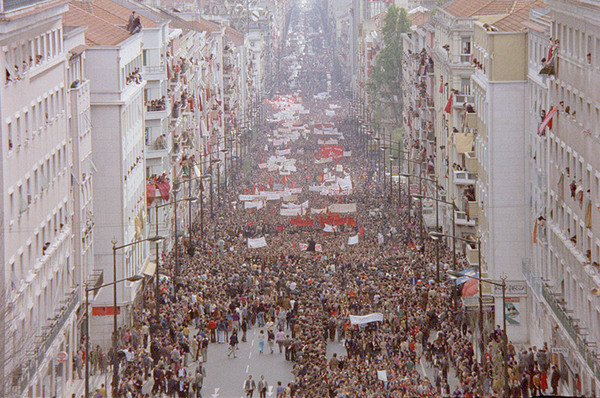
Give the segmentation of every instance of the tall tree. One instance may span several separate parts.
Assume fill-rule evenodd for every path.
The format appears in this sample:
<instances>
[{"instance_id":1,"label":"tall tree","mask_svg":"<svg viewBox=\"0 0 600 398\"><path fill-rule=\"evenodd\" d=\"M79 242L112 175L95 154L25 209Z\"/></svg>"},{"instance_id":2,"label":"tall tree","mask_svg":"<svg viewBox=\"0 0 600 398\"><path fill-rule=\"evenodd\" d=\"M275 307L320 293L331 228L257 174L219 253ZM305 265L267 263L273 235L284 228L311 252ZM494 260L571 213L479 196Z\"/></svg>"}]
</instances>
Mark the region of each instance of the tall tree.
<instances>
[{"instance_id":1,"label":"tall tree","mask_svg":"<svg viewBox=\"0 0 600 398\"><path fill-rule=\"evenodd\" d=\"M375 123L379 123L383 118L391 118L400 125L402 110L402 47L401 34L409 31L411 22L405 9L392 4L387 11L381 31L383 38L383 46L376 59L376 63L367 83L367 87L374 113Z\"/></svg>"}]
</instances>

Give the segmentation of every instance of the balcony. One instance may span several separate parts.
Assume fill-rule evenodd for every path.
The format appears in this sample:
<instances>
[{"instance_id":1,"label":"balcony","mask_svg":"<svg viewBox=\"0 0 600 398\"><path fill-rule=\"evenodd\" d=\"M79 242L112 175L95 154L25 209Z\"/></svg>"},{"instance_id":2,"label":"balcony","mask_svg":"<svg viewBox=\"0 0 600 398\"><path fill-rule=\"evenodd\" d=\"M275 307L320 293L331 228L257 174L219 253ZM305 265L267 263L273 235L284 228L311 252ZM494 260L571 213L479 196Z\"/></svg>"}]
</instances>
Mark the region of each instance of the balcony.
<instances>
[{"instance_id":1,"label":"balcony","mask_svg":"<svg viewBox=\"0 0 600 398\"><path fill-rule=\"evenodd\" d=\"M541 292L543 297L559 322L565 330L571 339L573 344L577 347L577 350L592 372L598 377L600 377L600 361L592 348L590 342L587 341L582 333L577 319L569 315L565 307L564 300L559 299L559 295L551 291L550 287L542 283Z\"/></svg>"},{"instance_id":2,"label":"balcony","mask_svg":"<svg viewBox=\"0 0 600 398\"><path fill-rule=\"evenodd\" d=\"M48 351L64 328L66 323L80 303L79 291L75 290L61 302L62 306L56 312L49 325L43 328L42 335L37 337L35 347L29 350L27 357L30 358L26 363L22 364L22 373L17 388L20 392L19 396L23 394L27 386L29 381L33 379L47 356Z\"/></svg>"},{"instance_id":3,"label":"balcony","mask_svg":"<svg viewBox=\"0 0 600 398\"><path fill-rule=\"evenodd\" d=\"M157 143L155 142L149 145L146 145L146 158L149 159L162 158L167 156L171 150L171 143L169 139L165 139L165 143Z\"/></svg>"},{"instance_id":4,"label":"balcony","mask_svg":"<svg viewBox=\"0 0 600 398\"><path fill-rule=\"evenodd\" d=\"M472 172L465 171L459 170L455 170L454 173L454 184L459 185L472 185L476 183L477 178L477 174Z\"/></svg>"},{"instance_id":5,"label":"balcony","mask_svg":"<svg viewBox=\"0 0 600 398\"><path fill-rule=\"evenodd\" d=\"M454 108L458 108L462 109L465 103L467 104L474 105L474 96L472 95L460 94L455 94L453 97L453 104Z\"/></svg>"},{"instance_id":6,"label":"balcony","mask_svg":"<svg viewBox=\"0 0 600 398\"><path fill-rule=\"evenodd\" d=\"M477 244L473 243L474 244L468 243L466 245L466 257L468 262L470 266L478 266L479 264L479 253L477 249Z\"/></svg>"},{"instance_id":7,"label":"balcony","mask_svg":"<svg viewBox=\"0 0 600 398\"><path fill-rule=\"evenodd\" d=\"M161 65L159 66L145 66L143 69L143 75L144 79L150 81L161 80L161 81L166 79L166 67L165 65Z\"/></svg>"},{"instance_id":8,"label":"balcony","mask_svg":"<svg viewBox=\"0 0 600 398\"><path fill-rule=\"evenodd\" d=\"M467 171L474 174L478 173L479 165L479 160L474 151L469 152L465 153L465 157L466 163L465 161L466 169Z\"/></svg>"},{"instance_id":9,"label":"balcony","mask_svg":"<svg viewBox=\"0 0 600 398\"><path fill-rule=\"evenodd\" d=\"M164 105L158 106L154 106L146 105L145 120L160 120L164 119L169 116L170 111L171 107L170 101L166 100Z\"/></svg>"},{"instance_id":10,"label":"balcony","mask_svg":"<svg viewBox=\"0 0 600 398\"><path fill-rule=\"evenodd\" d=\"M466 212L457 211L455 214L455 224L458 226L462 226L473 227L476 225L476 221L472 219L470 219L466 213Z\"/></svg>"}]
</instances>

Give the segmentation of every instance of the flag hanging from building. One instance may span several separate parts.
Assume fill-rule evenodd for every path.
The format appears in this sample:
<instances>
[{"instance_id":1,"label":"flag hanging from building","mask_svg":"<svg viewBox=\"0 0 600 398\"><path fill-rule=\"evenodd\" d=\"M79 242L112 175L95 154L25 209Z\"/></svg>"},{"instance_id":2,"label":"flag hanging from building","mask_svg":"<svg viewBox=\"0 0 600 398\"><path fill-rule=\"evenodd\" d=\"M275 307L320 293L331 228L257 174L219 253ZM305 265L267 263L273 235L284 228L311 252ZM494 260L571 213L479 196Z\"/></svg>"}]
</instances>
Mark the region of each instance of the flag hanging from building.
<instances>
[{"instance_id":1,"label":"flag hanging from building","mask_svg":"<svg viewBox=\"0 0 600 398\"><path fill-rule=\"evenodd\" d=\"M551 110L545 117L542 122L539 128L538 129L538 135L543 135L545 128L547 127L552 130L552 119L554 115L558 110L558 107L554 106Z\"/></svg>"},{"instance_id":2,"label":"flag hanging from building","mask_svg":"<svg viewBox=\"0 0 600 398\"><path fill-rule=\"evenodd\" d=\"M447 113L451 113L452 102L453 98L453 93L451 93L447 103L444 109L445 112Z\"/></svg>"}]
</instances>

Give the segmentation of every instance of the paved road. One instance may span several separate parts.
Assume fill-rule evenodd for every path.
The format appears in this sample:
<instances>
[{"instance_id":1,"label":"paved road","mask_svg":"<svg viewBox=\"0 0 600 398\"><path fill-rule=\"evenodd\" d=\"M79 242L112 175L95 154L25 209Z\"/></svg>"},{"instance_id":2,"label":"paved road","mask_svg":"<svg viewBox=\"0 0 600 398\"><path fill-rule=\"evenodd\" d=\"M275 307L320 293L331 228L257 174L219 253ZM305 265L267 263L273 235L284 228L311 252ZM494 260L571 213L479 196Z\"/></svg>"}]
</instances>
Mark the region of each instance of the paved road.
<instances>
[{"instance_id":1,"label":"paved road","mask_svg":"<svg viewBox=\"0 0 600 398\"><path fill-rule=\"evenodd\" d=\"M276 344L274 354L269 354L269 346L265 343L265 354L259 354L257 337L260 330L256 327L248 331L246 343L240 343L236 358L227 358L228 344L209 344L208 359L205 365L207 376L204 382L203 397L235 398L246 396L243 392L243 383L250 374L257 382L263 374L270 386L276 386L277 381L281 381L284 386L293 379L291 372L294 363L285 360L284 353L280 354ZM255 391L254 398L259 396ZM214 389L218 389L216 395Z\"/></svg>"}]
</instances>

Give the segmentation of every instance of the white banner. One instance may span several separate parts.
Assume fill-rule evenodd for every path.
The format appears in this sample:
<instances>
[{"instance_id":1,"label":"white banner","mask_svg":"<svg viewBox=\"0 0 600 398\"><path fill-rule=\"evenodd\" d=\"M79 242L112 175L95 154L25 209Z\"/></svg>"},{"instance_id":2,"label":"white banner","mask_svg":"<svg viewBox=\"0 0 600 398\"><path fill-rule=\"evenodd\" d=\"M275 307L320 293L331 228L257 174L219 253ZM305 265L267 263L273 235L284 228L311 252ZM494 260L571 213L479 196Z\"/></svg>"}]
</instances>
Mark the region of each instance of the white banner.
<instances>
[{"instance_id":1,"label":"white banner","mask_svg":"<svg viewBox=\"0 0 600 398\"><path fill-rule=\"evenodd\" d=\"M291 194L300 194L302 192L302 188L285 188L285 192Z\"/></svg>"},{"instance_id":2,"label":"white banner","mask_svg":"<svg viewBox=\"0 0 600 398\"><path fill-rule=\"evenodd\" d=\"M308 209L309 205L309 202L307 201L304 202L300 204L290 203L283 203L282 206L283 208L294 209Z\"/></svg>"},{"instance_id":3,"label":"white banner","mask_svg":"<svg viewBox=\"0 0 600 398\"><path fill-rule=\"evenodd\" d=\"M281 208L280 211L280 215L283 216L296 216L301 215L303 214L303 210L302 208L292 209Z\"/></svg>"},{"instance_id":4,"label":"white banner","mask_svg":"<svg viewBox=\"0 0 600 398\"><path fill-rule=\"evenodd\" d=\"M348 239L348 243L346 244L351 245L358 244L359 242L359 236L358 234L354 236L350 236Z\"/></svg>"},{"instance_id":5,"label":"white banner","mask_svg":"<svg viewBox=\"0 0 600 398\"><path fill-rule=\"evenodd\" d=\"M267 245L266 241L264 237L259 237L261 238L249 238L248 241L248 248L257 248L266 247Z\"/></svg>"},{"instance_id":6,"label":"white banner","mask_svg":"<svg viewBox=\"0 0 600 398\"><path fill-rule=\"evenodd\" d=\"M287 196L282 196L282 200L285 202L294 202L298 200L298 196L296 195L285 195Z\"/></svg>"},{"instance_id":7,"label":"white banner","mask_svg":"<svg viewBox=\"0 0 600 398\"><path fill-rule=\"evenodd\" d=\"M357 212L357 207L356 203L351 203L349 204L333 204L329 206L329 211L333 213L353 213Z\"/></svg>"},{"instance_id":8,"label":"white banner","mask_svg":"<svg viewBox=\"0 0 600 398\"><path fill-rule=\"evenodd\" d=\"M244 204L244 208L247 209L262 209L264 206L264 202L260 201L245 201Z\"/></svg>"},{"instance_id":9,"label":"white banner","mask_svg":"<svg viewBox=\"0 0 600 398\"><path fill-rule=\"evenodd\" d=\"M279 156L289 155L291 153L291 149L287 148L289 149L277 150L276 151L276 155Z\"/></svg>"},{"instance_id":10,"label":"white banner","mask_svg":"<svg viewBox=\"0 0 600 398\"><path fill-rule=\"evenodd\" d=\"M338 227L330 225L329 224L325 224L325 226L323 230L325 232L334 233Z\"/></svg>"},{"instance_id":11,"label":"white banner","mask_svg":"<svg viewBox=\"0 0 600 398\"><path fill-rule=\"evenodd\" d=\"M386 382L388 381L387 378L387 374L386 370L377 370L378 378L378 380Z\"/></svg>"},{"instance_id":12,"label":"white banner","mask_svg":"<svg viewBox=\"0 0 600 398\"><path fill-rule=\"evenodd\" d=\"M319 159L315 159L315 164L324 164L328 163L333 162L333 158L329 157L327 158Z\"/></svg>"},{"instance_id":13,"label":"white banner","mask_svg":"<svg viewBox=\"0 0 600 398\"><path fill-rule=\"evenodd\" d=\"M350 320L352 325L356 325L367 324L372 322L383 321L384 318L382 313L370 313L372 314L364 315L365 316L350 315Z\"/></svg>"},{"instance_id":14,"label":"white banner","mask_svg":"<svg viewBox=\"0 0 600 398\"><path fill-rule=\"evenodd\" d=\"M337 183L340 189L340 190L344 191L345 190L351 190L352 188L352 184L351 177L352 176L348 175L343 178L337 178Z\"/></svg>"},{"instance_id":15,"label":"white banner","mask_svg":"<svg viewBox=\"0 0 600 398\"><path fill-rule=\"evenodd\" d=\"M240 201L249 201L266 200L266 196L265 196L261 194L259 195L239 195L238 197Z\"/></svg>"},{"instance_id":16,"label":"white banner","mask_svg":"<svg viewBox=\"0 0 600 398\"><path fill-rule=\"evenodd\" d=\"M343 157L351 157L352 155L352 151L343 151Z\"/></svg>"},{"instance_id":17,"label":"white banner","mask_svg":"<svg viewBox=\"0 0 600 398\"><path fill-rule=\"evenodd\" d=\"M319 209L311 208L311 214L324 214L328 211L327 210L326 208Z\"/></svg>"}]
</instances>

